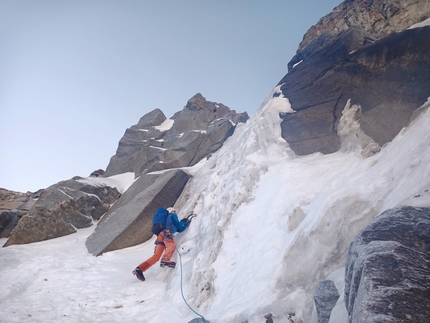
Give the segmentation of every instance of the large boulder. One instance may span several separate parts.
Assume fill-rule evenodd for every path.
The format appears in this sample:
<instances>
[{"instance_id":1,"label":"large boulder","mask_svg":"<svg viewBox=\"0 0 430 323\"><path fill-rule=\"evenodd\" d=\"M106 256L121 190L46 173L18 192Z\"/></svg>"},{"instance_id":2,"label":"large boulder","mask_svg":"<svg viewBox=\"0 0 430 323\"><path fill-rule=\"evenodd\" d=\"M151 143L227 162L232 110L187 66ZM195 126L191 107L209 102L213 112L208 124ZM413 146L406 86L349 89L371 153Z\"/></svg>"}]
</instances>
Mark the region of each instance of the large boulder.
<instances>
[{"instance_id":1,"label":"large boulder","mask_svg":"<svg viewBox=\"0 0 430 323\"><path fill-rule=\"evenodd\" d=\"M381 322L417 322L424 323L430 321L430 208L418 208L407 206L386 211L357 235L351 244L346 264L345 289L345 301L349 317L349 322L355 323L362 322L372 323Z\"/></svg>"},{"instance_id":2,"label":"large boulder","mask_svg":"<svg viewBox=\"0 0 430 323\"><path fill-rule=\"evenodd\" d=\"M427 101L430 94L430 36L430 25L392 34L365 46L360 46L366 37L361 28L352 27L342 34L331 46L325 47L313 53L290 71L279 83L283 95L288 98L295 113L282 113L282 136L299 156L316 152L331 153L340 149L341 143L337 131L342 112L350 99L352 105L361 106L359 115L360 125L364 133L381 146L393 139L403 127L407 125L414 111Z\"/></svg>"},{"instance_id":3,"label":"large boulder","mask_svg":"<svg viewBox=\"0 0 430 323\"><path fill-rule=\"evenodd\" d=\"M109 251L121 249L143 243L152 237L151 229L153 213L160 207L166 207L173 206L180 195L188 180L189 176L184 172L180 170L171 170L160 174L145 174L138 178L133 184L118 200L100 221L95 231L86 241L86 245L89 252L97 256Z\"/></svg>"},{"instance_id":4,"label":"large boulder","mask_svg":"<svg viewBox=\"0 0 430 323\"><path fill-rule=\"evenodd\" d=\"M49 187L43 191L39 198L30 209L19 221L11 233L4 247L16 244L22 244L46 240L74 233L79 229L91 226L93 221L98 220L109 209L110 205L116 201L120 194L117 189L109 186L99 185L96 186L80 182L76 180L66 180L58 183Z\"/></svg>"},{"instance_id":5,"label":"large boulder","mask_svg":"<svg viewBox=\"0 0 430 323\"><path fill-rule=\"evenodd\" d=\"M181 167L192 166L221 147L223 143L233 132L237 123L246 121L249 116L245 113L238 113L222 104L208 101L199 93L190 99L182 111L175 113L171 119L167 119L161 110L157 109L143 116L137 124L127 129L118 146L117 152L111 159L104 175L109 176L127 172L134 172L137 178L144 172Z\"/></svg>"}]
</instances>

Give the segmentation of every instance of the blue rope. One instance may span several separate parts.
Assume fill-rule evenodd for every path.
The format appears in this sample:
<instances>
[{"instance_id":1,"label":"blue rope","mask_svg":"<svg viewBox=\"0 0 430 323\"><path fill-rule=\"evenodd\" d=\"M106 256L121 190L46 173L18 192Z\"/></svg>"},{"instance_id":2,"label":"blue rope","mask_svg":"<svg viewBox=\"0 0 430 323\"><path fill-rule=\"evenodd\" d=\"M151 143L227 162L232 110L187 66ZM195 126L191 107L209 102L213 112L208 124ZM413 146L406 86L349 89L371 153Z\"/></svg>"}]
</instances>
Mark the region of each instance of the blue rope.
<instances>
[{"instance_id":1,"label":"blue rope","mask_svg":"<svg viewBox=\"0 0 430 323\"><path fill-rule=\"evenodd\" d=\"M176 249L179 256L180 264L180 274L181 278L180 280L181 294L183 299L185 303L191 311L202 318L204 323L208 323L207 322L203 316L195 311L187 302L184 296L183 291L182 274L182 262L181 258L182 256L180 252Z\"/></svg>"}]
</instances>

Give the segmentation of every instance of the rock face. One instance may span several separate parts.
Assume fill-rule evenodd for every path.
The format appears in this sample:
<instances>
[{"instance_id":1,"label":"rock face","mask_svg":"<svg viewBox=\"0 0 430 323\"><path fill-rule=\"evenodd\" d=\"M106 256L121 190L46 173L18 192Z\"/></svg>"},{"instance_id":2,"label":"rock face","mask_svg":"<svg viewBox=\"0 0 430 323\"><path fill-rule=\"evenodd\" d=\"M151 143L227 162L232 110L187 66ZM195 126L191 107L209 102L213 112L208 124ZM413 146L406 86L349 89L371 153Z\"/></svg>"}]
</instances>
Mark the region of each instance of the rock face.
<instances>
[{"instance_id":1,"label":"rock face","mask_svg":"<svg viewBox=\"0 0 430 323\"><path fill-rule=\"evenodd\" d=\"M350 247L346 265L345 290L345 301L349 316L349 322L422 322L430 322L430 208L402 207L386 211L378 217L355 238Z\"/></svg>"},{"instance_id":2,"label":"rock face","mask_svg":"<svg viewBox=\"0 0 430 323\"><path fill-rule=\"evenodd\" d=\"M430 7L423 1L345 1L330 14L322 19L319 24L308 31L296 55L290 63L290 71L279 83L282 93L290 102L295 113L282 114L282 135L298 155L304 155L316 152L331 153L340 149L341 143L338 134L338 124L344 108L350 99L352 105L360 105L360 114L357 118L365 135L381 146L392 140L403 127L407 125L414 111L425 103L430 94L430 57L428 53L430 49L430 26L391 33L403 29L430 16Z\"/></svg>"},{"instance_id":3,"label":"rock face","mask_svg":"<svg viewBox=\"0 0 430 323\"><path fill-rule=\"evenodd\" d=\"M329 321L331 312L340 296L338 291L333 281L331 280L326 280L316 285L314 300L317 312L318 318L318 323L328 323Z\"/></svg>"},{"instance_id":4,"label":"rock face","mask_svg":"<svg viewBox=\"0 0 430 323\"><path fill-rule=\"evenodd\" d=\"M156 109L142 117L138 123L127 130L119 143L116 155L112 157L106 170L105 176L110 176L126 172L134 172L138 177L143 171L148 172L172 168L192 166L221 147L224 141L232 134L237 123L246 121L249 116L245 113L237 113L224 105L208 101L199 93L190 99L184 109L174 115L171 119L167 119L161 110Z\"/></svg>"},{"instance_id":5,"label":"rock face","mask_svg":"<svg viewBox=\"0 0 430 323\"><path fill-rule=\"evenodd\" d=\"M44 190L37 201L30 209L27 214L22 217L11 233L4 247L16 244L22 244L45 240L63 236L73 233L78 229L91 226L93 220L97 220L108 210L110 206L120 195L117 189L107 186L94 186L73 180L68 180L56 184Z\"/></svg>"},{"instance_id":6,"label":"rock face","mask_svg":"<svg viewBox=\"0 0 430 323\"><path fill-rule=\"evenodd\" d=\"M133 184L112 207L106 214L99 223L95 231L87 240L86 245L89 252L97 256L105 252L124 248L136 245L146 241L152 237L151 229L153 213L160 207L166 207L173 206L180 195L189 178L187 174L180 170L171 170L161 174L149 174L143 175L136 180Z\"/></svg>"},{"instance_id":7,"label":"rock face","mask_svg":"<svg viewBox=\"0 0 430 323\"><path fill-rule=\"evenodd\" d=\"M371 42L383 38L391 33L403 31L412 25L422 21L430 17L430 9L426 1L418 0L378 0L374 1L360 0L346 0L333 9L331 13L320 19L318 23L307 31L300 44L296 55L289 64L289 68L300 61L305 60L315 52L324 47L330 46L337 40L337 38L351 27L357 27L365 37L363 43Z\"/></svg>"}]
</instances>

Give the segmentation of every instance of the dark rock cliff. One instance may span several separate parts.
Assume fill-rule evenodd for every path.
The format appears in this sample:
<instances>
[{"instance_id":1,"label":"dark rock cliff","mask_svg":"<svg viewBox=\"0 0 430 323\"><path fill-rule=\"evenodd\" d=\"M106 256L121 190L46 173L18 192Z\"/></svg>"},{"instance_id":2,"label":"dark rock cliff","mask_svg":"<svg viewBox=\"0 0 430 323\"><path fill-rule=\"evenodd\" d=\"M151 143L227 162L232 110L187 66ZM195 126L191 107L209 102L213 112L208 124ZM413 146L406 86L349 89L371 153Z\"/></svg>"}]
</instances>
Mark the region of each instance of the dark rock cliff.
<instances>
[{"instance_id":1,"label":"dark rock cliff","mask_svg":"<svg viewBox=\"0 0 430 323\"><path fill-rule=\"evenodd\" d=\"M341 143L336 130L344 107L350 98L352 104L361 105L360 125L363 131L381 146L392 140L403 127L407 125L414 111L424 103L430 95L430 26L392 34L373 43L362 47L357 46L365 37L358 28L349 28L333 45L316 52L289 72L280 82L283 95L289 99L292 107L296 112L282 115L282 135L297 154L302 155L316 152L331 153L339 150Z\"/></svg>"},{"instance_id":2,"label":"dark rock cliff","mask_svg":"<svg viewBox=\"0 0 430 323\"><path fill-rule=\"evenodd\" d=\"M425 103L430 94L430 26L407 30L407 28L430 17L430 6L426 1L412 0L346 0L307 31L295 55L288 64L289 72L279 83L282 93L290 102L295 113L282 114L282 135L298 155L304 155L316 152L331 153L341 149L341 141L338 135L338 124L348 100L354 105L360 106L357 117L364 134L381 146L392 140L403 127L407 125L414 111Z\"/></svg>"},{"instance_id":3,"label":"dark rock cliff","mask_svg":"<svg viewBox=\"0 0 430 323\"><path fill-rule=\"evenodd\" d=\"M332 10L332 12L320 19L318 23L310 28L303 37L296 54L291 60L289 64L289 68L300 61L305 60L315 52L324 47L331 46L339 37L339 36L352 27L358 28L365 37L363 39L363 45L385 37L392 33L403 31L412 25L425 20L430 17L430 7L428 1L416 0L346 0Z\"/></svg>"}]
</instances>

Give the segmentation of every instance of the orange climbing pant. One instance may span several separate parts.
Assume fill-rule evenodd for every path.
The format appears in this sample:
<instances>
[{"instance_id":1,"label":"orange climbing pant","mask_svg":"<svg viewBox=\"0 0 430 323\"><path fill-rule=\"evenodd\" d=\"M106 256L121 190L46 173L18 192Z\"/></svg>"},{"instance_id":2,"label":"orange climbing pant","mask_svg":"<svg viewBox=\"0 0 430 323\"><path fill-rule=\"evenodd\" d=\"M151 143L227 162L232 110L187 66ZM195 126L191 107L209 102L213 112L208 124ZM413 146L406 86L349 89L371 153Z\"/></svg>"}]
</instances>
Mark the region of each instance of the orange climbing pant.
<instances>
[{"instance_id":1,"label":"orange climbing pant","mask_svg":"<svg viewBox=\"0 0 430 323\"><path fill-rule=\"evenodd\" d=\"M147 270L157 262L159 261L162 255L163 255L162 260L169 261L173 255L175 248L175 243L174 239L173 234L166 234L163 230L157 237L155 251L153 255L145 261L138 266L144 273ZM163 253L164 251L164 256Z\"/></svg>"}]
</instances>

